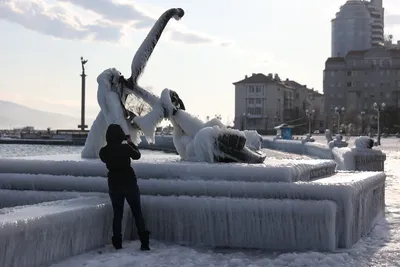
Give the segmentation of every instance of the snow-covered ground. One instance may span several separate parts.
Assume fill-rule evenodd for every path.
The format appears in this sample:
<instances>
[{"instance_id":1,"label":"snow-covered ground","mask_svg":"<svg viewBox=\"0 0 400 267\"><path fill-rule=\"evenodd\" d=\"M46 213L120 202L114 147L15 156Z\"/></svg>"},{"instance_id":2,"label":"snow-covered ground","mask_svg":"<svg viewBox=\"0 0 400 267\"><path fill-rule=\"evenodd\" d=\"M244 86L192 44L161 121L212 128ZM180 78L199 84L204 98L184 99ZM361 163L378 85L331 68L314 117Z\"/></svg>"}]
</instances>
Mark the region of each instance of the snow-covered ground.
<instances>
[{"instance_id":1,"label":"snow-covered ground","mask_svg":"<svg viewBox=\"0 0 400 267\"><path fill-rule=\"evenodd\" d=\"M139 251L139 241L125 242L123 250L115 251L110 245L105 247L67 260L53 265L51 267L104 267L113 266L118 267L127 266L131 267L138 266L143 267L180 266L184 267L215 266L222 267L226 266L271 267L278 267L282 266L289 267L324 267L333 266L364 267L368 266L381 267L385 266L389 267L400 266L400 207L399 198L400 192L399 173L396 171L400 169L400 139L382 139L382 149L386 152L388 157L384 167L387 173L386 198L386 219L381 220L371 233L348 250L342 250L335 253L308 252L304 253L283 253L248 250L243 251L224 249L215 249L196 247L185 247L151 240L152 251L148 252Z\"/></svg>"}]
</instances>

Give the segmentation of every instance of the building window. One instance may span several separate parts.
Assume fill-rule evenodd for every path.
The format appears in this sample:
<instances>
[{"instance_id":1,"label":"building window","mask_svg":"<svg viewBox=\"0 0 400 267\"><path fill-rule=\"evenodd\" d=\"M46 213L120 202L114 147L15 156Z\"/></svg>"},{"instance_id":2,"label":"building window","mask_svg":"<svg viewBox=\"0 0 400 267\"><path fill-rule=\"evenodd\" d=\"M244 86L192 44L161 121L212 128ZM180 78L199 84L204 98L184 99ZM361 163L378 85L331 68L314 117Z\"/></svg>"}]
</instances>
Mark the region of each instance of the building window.
<instances>
[{"instance_id":1,"label":"building window","mask_svg":"<svg viewBox=\"0 0 400 267\"><path fill-rule=\"evenodd\" d=\"M347 82L347 87L352 87L352 82Z\"/></svg>"},{"instance_id":2,"label":"building window","mask_svg":"<svg viewBox=\"0 0 400 267\"><path fill-rule=\"evenodd\" d=\"M254 93L255 89L254 86L250 85L249 87L248 85L248 90L250 93Z\"/></svg>"},{"instance_id":3,"label":"building window","mask_svg":"<svg viewBox=\"0 0 400 267\"><path fill-rule=\"evenodd\" d=\"M253 98L249 98L248 101L249 104L254 104L254 99Z\"/></svg>"},{"instance_id":4,"label":"building window","mask_svg":"<svg viewBox=\"0 0 400 267\"><path fill-rule=\"evenodd\" d=\"M256 93L261 93L261 86L256 86L255 89L256 89Z\"/></svg>"},{"instance_id":5,"label":"building window","mask_svg":"<svg viewBox=\"0 0 400 267\"><path fill-rule=\"evenodd\" d=\"M261 99L259 98L256 99L256 104L261 104Z\"/></svg>"},{"instance_id":6,"label":"building window","mask_svg":"<svg viewBox=\"0 0 400 267\"><path fill-rule=\"evenodd\" d=\"M348 71L347 74L347 76L352 76L352 71Z\"/></svg>"},{"instance_id":7,"label":"building window","mask_svg":"<svg viewBox=\"0 0 400 267\"><path fill-rule=\"evenodd\" d=\"M261 108L255 108L255 113L253 114L257 115L261 115Z\"/></svg>"}]
</instances>

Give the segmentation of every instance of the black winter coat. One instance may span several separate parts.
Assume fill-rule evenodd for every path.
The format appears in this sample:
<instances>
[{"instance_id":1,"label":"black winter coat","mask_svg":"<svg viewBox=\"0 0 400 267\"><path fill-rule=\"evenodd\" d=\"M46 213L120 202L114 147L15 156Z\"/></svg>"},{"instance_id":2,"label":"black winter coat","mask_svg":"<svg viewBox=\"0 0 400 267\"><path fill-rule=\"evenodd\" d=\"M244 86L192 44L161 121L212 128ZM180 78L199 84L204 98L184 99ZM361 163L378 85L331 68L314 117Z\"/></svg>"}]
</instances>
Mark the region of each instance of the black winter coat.
<instances>
[{"instance_id":1,"label":"black winter coat","mask_svg":"<svg viewBox=\"0 0 400 267\"><path fill-rule=\"evenodd\" d=\"M133 143L125 144L122 143L126 138L125 134L120 126L116 124L112 124L107 128L106 137L107 145L101 148L99 154L101 160L105 163L108 170L108 183L110 191L121 190L128 186L133 182L136 183L136 176L131 164L131 159L136 160L140 159L141 154L137 147Z\"/></svg>"}]
</instances>

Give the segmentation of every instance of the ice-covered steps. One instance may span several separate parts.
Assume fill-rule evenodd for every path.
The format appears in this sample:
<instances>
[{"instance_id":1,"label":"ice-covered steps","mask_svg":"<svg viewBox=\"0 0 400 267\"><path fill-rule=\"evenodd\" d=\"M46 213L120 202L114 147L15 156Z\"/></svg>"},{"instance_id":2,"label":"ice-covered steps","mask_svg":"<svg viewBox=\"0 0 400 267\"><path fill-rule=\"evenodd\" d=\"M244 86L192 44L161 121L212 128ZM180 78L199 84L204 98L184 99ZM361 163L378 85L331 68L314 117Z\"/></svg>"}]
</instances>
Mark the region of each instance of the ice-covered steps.
<instances>
[{"instance_id":1,"label":"ice-covered steps","mask_svg":"<svg viewBox=\"0 0 400 267\"><path fill-rule=\"evenodd\" d=\"M69 257L74 256L101 246L110 242L110 231L112 224L112 210L108 202L108 198L106 197L79 198L50 202L27 206L2 209L0 215L0 266L15 267L42 267Z\"/></svg>"},{"instance_id":2,"label":"ice-covered steps","mask_svg":"<svg viewBox=\"0 0 400 267\"><path fill-rule=\"evenodd\" d=\"M44 202L47 202L59 200L63 200L76 198L82 196L96 196L100 194L97 192L92 193L88 192L68 192L68 190L57 191L53 192L49 191L34 191L30 189L26 190L8 190L0 189L0 212L1 214L1 209L6 208L17 206L32 205Z\"/></svg>"},{"instance_id":3,"label":"ice-covered steps","mask_svg":"<svg viewBox=\"0 0 400 267\"><path fill-rule=\"evenodd\" d=\"M263 182L287 182L306 181L334 174L336 167L336 163L332 160L271 160L266 163L250 165L246 164L215 164L184 162L170 162L162 164L138 161L133 163L134 168L139 178L144 179L156 178L163 179L175 178L189 180L189 179L242 181ZM74 176L100 176L105 177L107 173L105 166L101 161L58 161L38 160L16 159L0 159L0 173L43 174L56 175L60 174Z\"/></svg>"},{"instance_id":4,"label":"ice-covered steps","mask_svg":"<svg viewBox=\"0 0 400 267\"><path fill-rule=\"evenodd\" d=\"M371 172L361 173L341 172L329 177L311 182L281 183L240 182L163 179L139 179L138 183L143 195L182 196L193 196L226 197L246 199L271 199L326 200L333 201L338 207L339 214L336 227L339 242L338 247L349 248L363 236L371 230L377 220L384 212L384 198L385 174L381 172ZM34 175L0 174L0 188L5 189L24 190L55 191L108 192L106 179L99 177L76 177L41 175Z\"/></svg>"},{"instance_id":5,"label":"ice-covered steps","mask_svg":"<svg viewBox=\"0 0 400 267\"><path fill-rule=\"evenodd\" d=\"M261 199L245 199L175 196L142 196L143 210L149 228L152 232L152 238L169 241L181 244L202 245L217 247L250 248L281 250L310 250L333 251L336 246L335 224L337 213L335 204L330 201L313 201ZM0 266L15 267L41 267L104 245L110 243L112 216L112 209L107 196L103 193L104 197L95 197L70 199L22 207L3 209L0 215ZM124 226L126 235L133 234L133 225L130 215L125 217ZM14 251L25 251L17 256Z\"/></svg>"}]
</instances>

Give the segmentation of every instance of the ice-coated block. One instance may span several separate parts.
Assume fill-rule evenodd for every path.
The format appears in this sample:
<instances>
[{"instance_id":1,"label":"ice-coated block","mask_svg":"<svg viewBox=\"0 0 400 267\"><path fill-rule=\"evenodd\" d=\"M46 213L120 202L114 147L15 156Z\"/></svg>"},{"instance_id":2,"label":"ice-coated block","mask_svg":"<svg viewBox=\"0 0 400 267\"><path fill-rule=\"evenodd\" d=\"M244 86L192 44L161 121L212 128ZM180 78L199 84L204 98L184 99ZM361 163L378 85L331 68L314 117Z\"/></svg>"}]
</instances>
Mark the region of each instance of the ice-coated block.
<instances>
[{"instance_id":1,"label":"ice-coated block","mask_svg":"<svg viewBox=\"0 0 400 267\"><path fill-rule=\"evenodd\" d=\"M373 228L376 222L384 212L384 198L385 174L381 172L370 172L362 173L340 172L333 176L311 182L277 183L231 181L158 179L139 179L138 183L143 195L158 195L169 196L173 195L184 196L199 196L245 198L274 199L331 200L337 204L340 215L337 220L337 231L339 243L339 247L344 248L350 247ZM40 190L55 191L104 192L108 191L106 179L99 177L78 177L18 174L0 174L0 188L19 190Z\"/></svg>"},{"instance_id":2,"label":"ice-coated block","mask_svg":"<svg viewBox=\"0 0 400 267\"><path fill-rule=\"evenodd\" d=\"M138 177L144 179L154 178L163 179L168 178L191 179L216 180L245 181L260 182L284 182L307 181L317 178L333 174L336 168L336 163L332 160L271 160L264 164L215 164L188 162L168 162L160 164L156 163L138 161L131 163ZM101 176L105 177L108 174L104 163L95 160L89 161L57 161L14 159L0 159L0 173L17 173L63 175L78 176Z\"/></svg>"},{"instance_id":3,"label":"ice-coated block","mask_svg":"<svg viewBox=\"0 0 400 267\"><path fill-rule=\"evenodd\" d=\"M142 196L142 206L148 228L152 234L152 238L184 244L239 248L255 248L281 250L308 250L333 251L336 246L335 224L337 211L335 203L328 201L275 200L253 199L209 198L210 197ZM106 195L102 197L88 197L44 203L25 207L16 207L1 210L0 219L0 265L10 267L34 267L45 266L61 260L110 243L112 216L112 208ZM123 223L126 237L133 236L133 224L130 213Z\"/></svg>"},{"instance_id":4,"label":"ice-coated block","mask_svg":"<svg viewBox=\"0 0 400 267\"><path fill-rule=\"evenodd\" d=\"M153 237L159 240L165 240L187 245L200 244L216 247L245 248L271 249L275 250L298 251L310 250L333 251L336 247L335 225L337 209L335 203L330 201L315 201L259 199L242 199L199 197L176 197L144 196L143 206L146 220Z\"/></svg>"},{"instance_id":5,"label":"ice-coated block","mask_svg":"<svg viewBox=\"0 0 400 267\"><path fill-rule=\"evenodd\" d=\"M266 148L297 154L302 154L322 159L333 159L332 150L326 145L313 142L304 142L297 140L287 140L277 139L275 140L263 139L262 147Z\"/></svg>"},{"instance_id":6,"label":"ice-coated block","mask_svg":"<svg viewBox=\"0 0 400 267\"><path fill-rule=\"evenodd\" d=\"M112 209L107 196L102 197L92 197L80 198L43 203L35 205L1 209L0 218L0 266L15 267L42 267L69 257L83 253L110 243L112 222ZM130 216L125 216L124 227L128 235L132 235L132 222Z\"/></svg>"},{"instance_id":7,"label":"ice-coated block","mask_svg":"<svg viewBox=\"0 0 400 267\"><path fill-rule=\"evenodd\" d=\"M10 190L0 189L0 209L5 208L13 207L15 206L32 205L44 202L47 202L59 200L63 200L76 198L80 196L93 196L98 195L99 190L94 193L82 192L64 192L67 191L78 191L76 190L65 190L60 189L53 192L47 190L45 191L32 191L32 189L27 186L28 190Z\"/></svg>"},{"instance_id":8,"label":"ice-coated block","mask_svg":"<svg viewBox=\"0 0 400 267\"><path fill-rule=\"evenodd\" d=\"M335 161L338 163L338 167L342 170L372 171L384 171L384 163L386 159L386 154L379 150L374 149L362 148L333 148L332 150L334 157Z\"/></svg>"}]
</instances>

